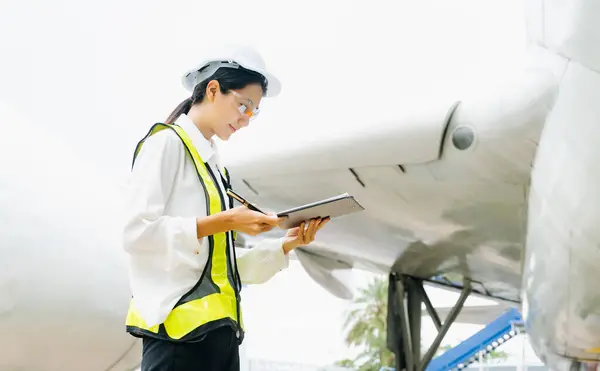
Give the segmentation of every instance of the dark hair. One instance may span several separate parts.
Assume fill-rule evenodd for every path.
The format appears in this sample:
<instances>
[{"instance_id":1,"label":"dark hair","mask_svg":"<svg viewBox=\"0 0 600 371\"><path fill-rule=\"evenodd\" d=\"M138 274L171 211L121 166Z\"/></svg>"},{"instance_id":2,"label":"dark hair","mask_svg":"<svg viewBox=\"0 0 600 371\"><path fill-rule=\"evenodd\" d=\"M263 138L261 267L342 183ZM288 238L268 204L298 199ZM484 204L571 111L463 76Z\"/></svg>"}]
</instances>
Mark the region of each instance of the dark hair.
<instances>
[{"instance_id":1,"label":"dark hair","mask_svg":"<svg viewBox=\"0 0 600 371\"><path fill-rule=\"evenodd\" d=\"M220 87L221 94L227 94L230 90L237 89L241 89L251 84L260 84L263 91L263 97L267 92L267 80L263 75L240 67L236 69L232 68L222 67L217 70L213 75L195 86L192 96L180 103L168 117L165 122L169 125L173 124L181 114L187 114L193 105L197 104L202 102L205 96L208 83L213 80L218 80Z\"/></svg>"}]
</instances>

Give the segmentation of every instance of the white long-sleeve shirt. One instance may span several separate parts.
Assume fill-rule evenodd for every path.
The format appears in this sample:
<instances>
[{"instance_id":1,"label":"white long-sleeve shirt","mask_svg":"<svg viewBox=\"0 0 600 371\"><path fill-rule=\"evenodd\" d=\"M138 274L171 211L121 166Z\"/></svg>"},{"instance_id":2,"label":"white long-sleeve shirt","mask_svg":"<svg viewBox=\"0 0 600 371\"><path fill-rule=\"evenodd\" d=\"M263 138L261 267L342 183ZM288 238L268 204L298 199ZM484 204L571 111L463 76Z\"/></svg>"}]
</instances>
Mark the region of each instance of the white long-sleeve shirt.
<instances>
[{"instance_id":1,"label":"white long-sleeve shirt","mask_svg":"<svg viewBox=\"0 0 600 371\"><path fill-rule=\"evenodd\" d=\"M207 238L197 239L196 218L207 216L205 194L197 175L195 166L185 151L183 143L172 130L162 130L146 140L137 157L130 178L127 191L128 204L124 232L124 249L129 255L129 276L136 307L149 327L163 322L178 300L196 284L207 262L209 245ZM282 248L282 240L265 240L251 249L235 248L239 273L243 284L263 283L288 265L289 261ZM213 141L206 140L187 115L181 115L176 123L187 133L200 156L211 168L225 197L225 206L229 208L221 178L218 152Z\"/></svg>"}]
</instances>

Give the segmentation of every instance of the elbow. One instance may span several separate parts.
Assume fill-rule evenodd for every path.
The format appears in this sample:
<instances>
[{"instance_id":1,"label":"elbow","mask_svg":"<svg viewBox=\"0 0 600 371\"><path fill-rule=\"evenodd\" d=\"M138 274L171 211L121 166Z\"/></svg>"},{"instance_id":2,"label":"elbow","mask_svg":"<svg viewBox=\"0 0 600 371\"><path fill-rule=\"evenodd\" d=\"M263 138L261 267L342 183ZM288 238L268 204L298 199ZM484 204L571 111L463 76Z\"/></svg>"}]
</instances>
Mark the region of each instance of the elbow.
<instances>
[{"instance_id":1,"label":"elbow","mask_svg":"<svg viewBox=\"0 0 600 371\"><path fill-rule=\"evenodd\" d=\"M141 251L151 250L154 239L149 237L152 233L153 225L155 223L147 219L139 217L140 218L133 218L128 221L124 227L122 237L122 244L124 251L130 254Z\"/></svg>"},{"instance_id":2,"label":"elbow","mask_svg":"<svg viewBox=\"0 0 600 371\"><path fill-rule=\"evenodd\" d=\"M122 240L122 246L124 251L129 254L134 253L138 251L144 250L144 246L143 239L139 236L134 236L130 231L126 231L123 235Z\"/></svg>"},{"instance_id":3,"label":"elbow","mask_svg":"<svg viewBox=\"0 0 600 371\"><path fill-rule=\"evenodd\" d=\"M143 244L138 241L140 240L133 239L130 237L124 237L122 243L123 249L126 253L130 254L143 250Z\"/></svg>"},{"instance_id":4,"label":"elbow","mask_svg":"<svg viewBox=\"0 0 600 371\"><path fill-rule=\"evenodd\" d=\"M180 250L186 252L191 252L201 247L200 241L197 237L196 222L196 217L176 217L162 216L154 220L148 218L140 217L130 220L125 226L123 234L123 249L128 253L158 251L171 251Z\"/></svg>"}]
</instances>

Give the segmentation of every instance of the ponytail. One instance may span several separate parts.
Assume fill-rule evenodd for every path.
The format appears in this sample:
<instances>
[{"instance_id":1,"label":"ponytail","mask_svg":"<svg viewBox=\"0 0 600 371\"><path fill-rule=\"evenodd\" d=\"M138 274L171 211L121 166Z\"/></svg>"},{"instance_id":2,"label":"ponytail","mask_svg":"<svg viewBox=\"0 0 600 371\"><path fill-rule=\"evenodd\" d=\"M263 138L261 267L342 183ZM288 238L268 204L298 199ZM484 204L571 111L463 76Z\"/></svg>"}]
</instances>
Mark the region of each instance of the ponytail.
<instances>
[{"instance_id":1,"label":"ponytail","mask_svg":"<svg viewBox=\"0 0 600 371\"><path fill-rule=\"evenodd\" d=\"M260 74L245 69L241 67L237 69L227 68L219 68L211 77L204 80L195 86L191 97L186 99L178 105L165 121L165 124L171 125L183 114L188 114L193 104L200 104L204 99L208 83L212 80L217 80L219 83L221 94L227 94L229 90L243 88L248 85L256 83L260 84L263 91L264 96L267 91L267 80Z\"/></svg>"},{"instance_id":2,"label":"ponytail","mask_svg":"<svg viewBox=\"0 0 600 371\"><path fill-rule=\"evenodd\" d=\"M168 117L165 122L165 124L170 125L171 125L178 119L181 114L188 114L191 108L192 104L192 98L190 97L180 103Z\"/></svg>"}]
</instances>

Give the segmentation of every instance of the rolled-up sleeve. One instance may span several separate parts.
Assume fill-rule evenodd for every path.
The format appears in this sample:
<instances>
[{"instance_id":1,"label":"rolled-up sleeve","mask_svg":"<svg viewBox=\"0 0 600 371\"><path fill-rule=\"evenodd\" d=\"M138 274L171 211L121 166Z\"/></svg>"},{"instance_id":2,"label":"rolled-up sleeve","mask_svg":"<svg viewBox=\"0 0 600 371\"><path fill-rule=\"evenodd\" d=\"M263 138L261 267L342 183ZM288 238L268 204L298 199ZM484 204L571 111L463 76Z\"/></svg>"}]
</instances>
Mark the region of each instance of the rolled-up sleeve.
<instances>
[{"instance_id":1,"label":"rolled-up sleeve","mask_svg":"<svg viewBox=\"0 0 600 371\"><path fill-rule=\"evenodd\" d=\"M240 248L236 248L237 263L241 281L244 284L259 284L267 281L280 271L288 267L289 263L289 257L284 253L282 247L283 239L265 239L259 243L254 247L250 249Z\"/></svg>"},{"instance_id":2,"label":"rolled-up sleeve","mask_svg":"<svg viewBox=\"0 0 600 371\"><path fill-rule=\"evenodd\" d=\"M177 136L169 130L164 130L153 135L145 141L136 159L130 178L127 191L127 202L123 240L124 248L129 254L151 252L163 252L169 255L176 253L181 249L189 251L199 247L201 241L197 239L196 217L181 217L164 215L165 205L172 190L175 178L181 162L184 161L184 149L183 145Z\"/></svg>"}]
</instances>

